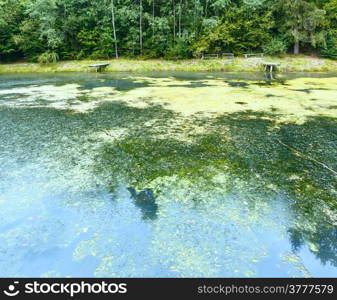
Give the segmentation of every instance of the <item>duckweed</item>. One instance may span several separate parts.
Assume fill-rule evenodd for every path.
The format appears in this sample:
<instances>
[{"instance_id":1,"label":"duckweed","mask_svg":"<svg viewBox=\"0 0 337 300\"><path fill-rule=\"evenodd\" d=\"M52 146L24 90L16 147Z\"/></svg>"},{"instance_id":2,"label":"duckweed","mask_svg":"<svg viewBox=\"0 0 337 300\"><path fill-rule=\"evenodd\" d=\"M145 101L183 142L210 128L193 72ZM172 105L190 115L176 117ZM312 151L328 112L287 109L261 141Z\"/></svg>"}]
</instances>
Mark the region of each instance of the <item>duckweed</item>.
<instances>
[{"instance_id":1,"label":"duckweed","mask_svg":"<svg viewBox=\"0 0 337 300\"><path fill-rule=\"evenodd\" d=\"M85 75L81 74L46 76L4 77L0 89L0 276L20 276L177 277L252 277L256 276L287 277L337 276L337 165L336 158L337 140L335 100L337 77L320 75L286 75L274 81L257 75L239 74L157 73L147 74Z\"/></svg>"}]
</instances>

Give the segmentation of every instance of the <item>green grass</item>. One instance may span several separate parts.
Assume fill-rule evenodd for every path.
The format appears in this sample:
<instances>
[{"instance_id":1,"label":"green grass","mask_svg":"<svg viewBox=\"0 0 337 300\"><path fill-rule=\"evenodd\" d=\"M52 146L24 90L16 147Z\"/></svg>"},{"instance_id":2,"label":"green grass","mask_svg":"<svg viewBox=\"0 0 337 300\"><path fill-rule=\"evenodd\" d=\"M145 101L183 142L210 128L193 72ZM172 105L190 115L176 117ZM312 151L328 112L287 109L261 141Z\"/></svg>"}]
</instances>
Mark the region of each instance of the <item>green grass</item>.
<instances>
[{"instance_id":1,"label":"green grass","mask_svg":"<svg viewBox=\"0 0 337 300\"><path fill-rule=\"evenodd\" d=\"M108 72L135 72L158 71L215 71L238 72L254 72L261 71L262 67L261 63L264 61L270 62L270 61L279 63L281 72L337 72L337 61L326 59L322 59L314 57L298 56L289 56L281 58L271 57L266 57L261 60L255 59L235 58L233 61L220 59L202 60L196 59L172 61L156 59L148 60L125 59L96 61L92 60L72 61L63 61L53 64L43 65L36 63L22 63L0 64L0 73L32 73L39 72L43 73L52 72L89 72L94 70L89 70L88 65L101 62L109 62L110 66L105 70Z\"/></svg>"}]
</instances>

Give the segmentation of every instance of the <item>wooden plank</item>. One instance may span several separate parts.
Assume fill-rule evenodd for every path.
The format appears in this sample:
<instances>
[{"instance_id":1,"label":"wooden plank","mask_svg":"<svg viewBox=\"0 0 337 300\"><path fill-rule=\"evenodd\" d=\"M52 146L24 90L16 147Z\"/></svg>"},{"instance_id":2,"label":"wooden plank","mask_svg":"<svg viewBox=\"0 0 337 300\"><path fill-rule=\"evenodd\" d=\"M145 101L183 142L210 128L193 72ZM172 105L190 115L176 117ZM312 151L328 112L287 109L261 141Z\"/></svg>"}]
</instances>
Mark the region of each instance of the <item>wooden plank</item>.
<instances>
[{"instance_id":1,"label":"wooden plank","mask_svg":"<svg viewBox=\"0 0 337 300\"><path fill-rule=\"evenodd\" d=\"M219 54L202 54L202 59L206 59L219 58Z\"/></svg>"},{"instance_id":2,"label":"wooden plank","mask_svg":"<svg viewBox=\"0 0 337 300\"><path fill-rule=\"evenodd\" d=\"M247 53L245 54L244 55L244 56L246 59L250 57L264 57L264 53Z\"/></svg>"},{"instance_id":3,"label":"wooden plank","mask_svg":"<svg viewBox=\"0 0 337 300\"><path fill-rule=\"evenodd\" d=\"M107 63L105 64L95 64L89 65L89 67L93 67L106 66L110 64Z\"/></svg>"},{"instance_id":4,"label":"wooden plank","mask_svg":"<svg viewBox=\"0 0 337 300\"><path fill-rule=\"evenodd\" d=\"M265 62L264 64L263 62L265 72L267 72L269 68L269 72L272 73L275 67L276 70L276 66L277 67L281 64L277 63L269 62Z\"/></svg>"},{"instance_id":5,"label":"wooden plank","mask_svg":"<svg viewBox=\"0 0 337 300\"><path fill-rule=\"evenodd\" d=\"M108 63L104 63L100 64L93 64L88 66L88 67L95 68L96 68L96 72L100 72L104 70L104 69L111 64Z\"/></svg>"},{"instance_id":6,"label":"wooden plank","mask_svg":"<svg viewBox=\"0 0 337 300\"><path fill-rule=\"evenodd\" d=\"M234 59L235 55L232 53L222 53L222 58Z\"/></svg>"}]
</instances>

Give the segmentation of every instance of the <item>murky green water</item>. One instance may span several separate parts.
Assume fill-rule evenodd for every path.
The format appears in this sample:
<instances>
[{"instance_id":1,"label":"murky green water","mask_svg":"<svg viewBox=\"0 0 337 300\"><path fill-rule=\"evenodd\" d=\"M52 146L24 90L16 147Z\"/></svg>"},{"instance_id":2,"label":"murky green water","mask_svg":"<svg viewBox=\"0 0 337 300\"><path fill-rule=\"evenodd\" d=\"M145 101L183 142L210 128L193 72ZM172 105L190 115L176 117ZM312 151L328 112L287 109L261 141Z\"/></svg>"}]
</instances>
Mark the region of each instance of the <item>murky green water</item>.
<instances>
[{"instance_id":1,"label":"murky green water","mask_svg":"<svg viewBox=\"0 0 337 300\"><path fill-rule=\"evenodd\" d=\"M288 74L271 81L258 74L186 73L156 73L152 74L97 74L21 75L0 76L0 276L143 277L308 277L337 277L337 75Z\"/></svg>"}]
</instances>

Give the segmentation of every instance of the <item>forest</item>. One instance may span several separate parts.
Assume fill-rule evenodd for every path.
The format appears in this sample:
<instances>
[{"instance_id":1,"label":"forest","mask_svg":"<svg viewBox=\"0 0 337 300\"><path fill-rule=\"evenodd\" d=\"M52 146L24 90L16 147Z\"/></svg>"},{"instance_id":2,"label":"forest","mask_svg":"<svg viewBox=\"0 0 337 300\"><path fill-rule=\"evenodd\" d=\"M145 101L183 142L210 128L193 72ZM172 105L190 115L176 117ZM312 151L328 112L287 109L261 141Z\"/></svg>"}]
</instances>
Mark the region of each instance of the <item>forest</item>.
<instances>
[{"instance_id":1,"label":"forest","mask_svg":"<svg viewBox=\"0 0 337 300\"><path fill-rule=\"evenodd\" d=\"M0 0L0 62L27 61L44 63L62 60L104 59L127 57L179 59L198 57L204 53L211 54L229 52L238 55L245 53L263 52L269 55L300 54L312 54L333 59L337 59L337 0Z\"/></svg>"}]
</instances>

